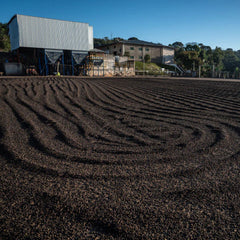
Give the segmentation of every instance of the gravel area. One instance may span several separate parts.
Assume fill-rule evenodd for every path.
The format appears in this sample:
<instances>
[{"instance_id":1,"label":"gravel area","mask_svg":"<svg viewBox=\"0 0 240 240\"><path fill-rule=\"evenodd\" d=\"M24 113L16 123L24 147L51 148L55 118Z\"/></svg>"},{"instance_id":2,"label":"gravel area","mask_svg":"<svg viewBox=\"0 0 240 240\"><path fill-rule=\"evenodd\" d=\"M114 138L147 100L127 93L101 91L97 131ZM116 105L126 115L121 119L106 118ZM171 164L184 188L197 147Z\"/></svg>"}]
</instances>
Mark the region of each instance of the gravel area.
<instances>
[{"instance_id":1,"label":"gravel area","mask_svg":"<svg viewBox=\"0 0 240 240\"><path fill-rule=\"evenodd\" d=\"M42 77L16 77L8 78L0 77L0 239L7 239L135 239L240 239L240 82L153 78L112 78Z\"/></svg>"}]
</instances>

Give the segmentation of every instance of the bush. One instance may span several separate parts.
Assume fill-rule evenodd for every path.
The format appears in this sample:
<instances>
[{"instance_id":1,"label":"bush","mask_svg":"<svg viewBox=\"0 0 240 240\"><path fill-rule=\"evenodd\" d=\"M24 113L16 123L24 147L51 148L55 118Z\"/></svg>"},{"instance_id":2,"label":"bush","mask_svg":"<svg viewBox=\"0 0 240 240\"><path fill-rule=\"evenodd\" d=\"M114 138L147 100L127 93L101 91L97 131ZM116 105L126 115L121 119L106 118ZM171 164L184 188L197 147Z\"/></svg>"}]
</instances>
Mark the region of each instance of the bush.
<instances>
[{"instance_id":1,"label":"bush","mask_svg":"<svg viewBox=\"0 0 240 240\"><path fill-rule=\"evenodd\" d=\"M144 58L144 61L147 63L149 63L151 59L149 54L146 54Z\"/></svg>"}]
</instances>

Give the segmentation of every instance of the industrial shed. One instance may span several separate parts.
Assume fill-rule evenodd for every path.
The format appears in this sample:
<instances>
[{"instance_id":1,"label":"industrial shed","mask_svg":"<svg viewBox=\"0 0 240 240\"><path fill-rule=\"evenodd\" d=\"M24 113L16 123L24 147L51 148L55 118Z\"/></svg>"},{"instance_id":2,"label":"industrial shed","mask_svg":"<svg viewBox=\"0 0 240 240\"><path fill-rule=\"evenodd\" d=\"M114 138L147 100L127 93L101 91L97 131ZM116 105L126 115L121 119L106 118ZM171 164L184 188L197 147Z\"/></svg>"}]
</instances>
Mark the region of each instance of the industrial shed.
<instances>
[{"instance_id":1,"label":"industrial shed","mask_svg":"<svg viewBox=\"0 0 240 240\"><path fill-rule=\"evenodd\" d=\"M23 63L28 69L37 68L38 73L41 75L47 75L59 72L64 75L75 75L85 59L88 55L88 51L93 48L93 27L86 23L66 21L45 18L20 15L17 14L12 17L8 24L9 26L9 31L11 46L11 50L17 55L18 61Z\"/></svg>"}]
</instances>

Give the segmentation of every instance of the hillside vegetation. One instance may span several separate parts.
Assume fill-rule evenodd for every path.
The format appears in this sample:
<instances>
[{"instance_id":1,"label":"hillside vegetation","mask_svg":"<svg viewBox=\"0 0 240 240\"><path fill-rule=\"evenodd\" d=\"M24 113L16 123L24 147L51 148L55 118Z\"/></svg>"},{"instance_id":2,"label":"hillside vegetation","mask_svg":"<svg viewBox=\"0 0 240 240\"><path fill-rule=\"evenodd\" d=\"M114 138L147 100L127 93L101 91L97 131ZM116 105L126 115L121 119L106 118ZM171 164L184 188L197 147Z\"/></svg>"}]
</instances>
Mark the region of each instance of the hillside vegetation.
<instances>
[{"instance_id":1,"label":"hillside vegetation","mask_svg":"<svg viewBox=\"0 0 240 240\"><path fill-rule=\"evenodd\" d=\"M163 64L159 64L148 62L142 62L136 61L135 64L135 68L137 73L145 72L145 74L154 75L165 75L166 71L175 71L175 68L172 66Z\"/></svg>"},{"instance_id":2,"label":"hillside vegetation","mask_svg":"<svg viewBox=\"0 0 240 240\"><path fill-rule=\"evenodd\" d=\"M10 49L10 40L8 34L8 27L6 23L4 24L0 23L0 51L9 51Z\"/></svg>"},{"instance_id":3,"label":"hillside vegetation","mask_svg":"<svg viewBox=\"0 0 240 240\"><path fill-rule=\"evenodd\" d=\"M200 43L189 43L185 45L179 41L169 45L175 48L175 59L176 63L186 70L198 71L200 68L202 76L209 77L213 75L217 76L224 72L230 75L239 77L240 63L240 50L236 51L230 48L223 50L219 47L214 48L213 50L210 46L206 46Z\"/></svg>"},{"instance_id":4,"label":"hillside vegetation","mask_svg":"<svg viewBox=\"0 0 240 240\"><path fill-rule=\"evenodd\" d=\"M162 68L157 65L158 64L152 63L145 63L137 61L135 63L135 67L136 71L140 71L138 72L144 71L148 73L149 74L156 74L162 72Z\"/></svg>"}]
</instances>

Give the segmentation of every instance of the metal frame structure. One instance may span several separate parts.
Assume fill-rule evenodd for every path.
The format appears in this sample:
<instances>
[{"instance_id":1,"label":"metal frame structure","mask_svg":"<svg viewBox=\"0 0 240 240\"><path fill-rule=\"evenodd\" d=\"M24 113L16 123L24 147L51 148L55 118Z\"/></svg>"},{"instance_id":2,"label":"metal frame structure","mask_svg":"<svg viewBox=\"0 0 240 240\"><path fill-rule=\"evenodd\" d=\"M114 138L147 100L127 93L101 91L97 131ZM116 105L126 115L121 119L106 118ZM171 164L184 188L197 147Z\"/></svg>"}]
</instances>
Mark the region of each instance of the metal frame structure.
<instances>
[{"instance_id":1,"label":"metal frame structure","mask_svg":"<svg viewBox=\"0 0 240 240\"><path fill-rule=\"evenodd\" d=\"M21 15L16 14L12 17L8 24L12 51L17 53L18 58L18 62L21 62L26 65L34 65L38 68L40 75L48 75L53 73L53 71L56 67L56 61L61 70L61 75L73 75L77 73L77 66L81 65L87 55L89 50L93 48L93 28L88 23L84 23L43 18ZM33 62L28 63L20 59L19 55L23 55L23 59L27 58ZM59 55L61 51L61 60Z\"/></svg>"}]
</instances>

